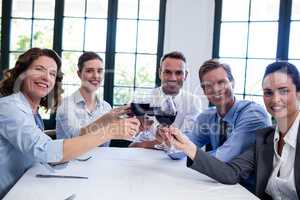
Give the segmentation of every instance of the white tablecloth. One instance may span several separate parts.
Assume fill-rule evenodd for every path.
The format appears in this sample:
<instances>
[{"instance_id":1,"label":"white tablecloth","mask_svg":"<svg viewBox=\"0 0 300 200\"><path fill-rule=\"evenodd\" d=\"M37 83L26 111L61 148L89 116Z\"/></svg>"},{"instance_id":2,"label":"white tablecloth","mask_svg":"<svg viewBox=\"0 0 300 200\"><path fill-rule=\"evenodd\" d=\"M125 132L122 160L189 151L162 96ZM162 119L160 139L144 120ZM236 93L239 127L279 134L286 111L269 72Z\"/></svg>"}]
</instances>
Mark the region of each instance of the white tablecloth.
<instances>
[{"instance_id":1,"label":"white tablecloth","mask_svg":"<svg viewBox=\"0 0 300 200\"><path fill-rule=\"evenodd\" d=\"M17 200L21 199L34 200L49 199L62 200L73 194L76 195L75 200L79 199L86 200L100 199L109 200L146 200L180 200L184 199L189 200L198 200L202 199L209 200L216 200L220 199L225 200L233 200L258 199L240 185L223 185L193 170L186 167L185 160L175 161L168 158L165 153L160 151L135 148L98 148L80 157L82 158L92 155L92 158L85 162L73 160L64 166L58 166L54 172L50 172L47 168L39 164L28 170L4 198L6 200ZM35 175L39 173L83 176L87 176L89 179L70 179L48 178L36 178Z\"/></svg>"}]
</instances>

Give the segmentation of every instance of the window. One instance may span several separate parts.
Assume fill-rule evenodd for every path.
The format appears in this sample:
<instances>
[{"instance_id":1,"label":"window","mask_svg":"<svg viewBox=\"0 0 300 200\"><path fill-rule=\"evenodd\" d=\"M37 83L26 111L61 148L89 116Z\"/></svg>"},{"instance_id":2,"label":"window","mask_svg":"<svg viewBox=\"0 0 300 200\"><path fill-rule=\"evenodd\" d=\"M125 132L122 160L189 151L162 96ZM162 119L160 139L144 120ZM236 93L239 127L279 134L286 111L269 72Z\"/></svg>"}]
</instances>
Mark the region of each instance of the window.
<instances>
[{"instance_id":1,"label":"window","mask_svg":"<svg viewBox=\"0 0 300 200\"><path fill-rule=\"evenodd\" d=\"M2 19L2 0L0 0L0 23ZM0 25L0 49L1 47L1 31L2 33L1 28L1 22ZM1 50L0 52L0 59L1 57Z\"/></svg>"},{"instance_id":2,"label":"window","mask_svg":"<svg viewBox=\"0 0 300 200\"><path fill-rule=\"evenodd\" d=\"M276 59L277 39L278 35L279 15L279 10L280 0L242 0L238 1L234 0L225 0L221 1L216 1L216 7L221 6L221 13L216 13L220 15L220 20L215 26L215 31L218 27L221 33L214 38L214 45L218 45L220 47L213 52L213 56L219 58L223 62L227 63L231 66L234 78L235 78L235 91L237 98L246 99L262 102L259 97L262 93L261 86L261 82L265 67Z\"/></svg>"},{"instance_id":3,"label":"window","mask_svg":"<svg viewBox=\"0 0 300 200\"><path fill-rule=\"evenodd\" d=\"M10 40L10 62L9 66L13 67L18 56L25 51L31 47L52 48L53 44L54 13L54 9L55 5L53 0L12 0L12 10Z\"/></svg>"},{"instance_id":4,"label":"window","mask_svg":"<svg viewBox=\"0 0 300 200\"><path fill-rule=\"evenodd\" d=\"M62 58L63 68L62 68L64 75L63 84L64 92L63 96L69 96L80 87L80 80L77 75L77 62L80 55L85 51L93 51L99 54L102 59L105 59L106 43L108 0L65 0L64 10L63 27ZM103 91L103 87L101 87L99 91L102 97Z\"/></svg>"},{"instance_id":5,"label":"window","mask_svg":"<svg viewBox=\"0 0 300 200\"><path fill-rule=\"evenodd\" d=\"M7 44L0 47L2 52L0 74L8 67L12 68L18 56L29 48L33 47L52 48L62 57L62 70L64 73L63 85L65 92L63 96L68 96L79 87L80 83L76 73L77 69L77 62L79 55L86 51L94 51L102 57L105 63L105 79L99 93L104 96L102 97L114 106L121 105L128 102L134 89L139 88L149 89L155 87L156 83L156 72L160 57L162 56L164 31L164 20L166 0L63 0L59 1L49 0L14 0L10 1L2 1L5 7L12 7L11 12L2 16L6 23L6 28L1 30L1 34L5 33L4 37Z\"/></svg>"},{"instance_id":6,"label":"window","mask_svg":"<svg viewBox=\"0 0 300 200\"><path fill-rule=\"evenodd\" d=\"M159 22L159 8L160 0L119 0L117 20L116 45L114 87L114 105L122 105L129 102L133 91L136 88L142 88L147 89L155 87L155 80L157 57L158 32Z\"/></svg>"},{"instance_id":7,"label":"window","mask_svg":"<svg viewBox=\"0 0 300 200\"><path fill-rule=\"evenodd\" d=\"M300 71L300 1L298 0L294 0L292 3L292 10L290 26L290 36L289 41L290 39L289 46L289 58L291 63L295 64L298 68Z\"/></svg>"}]
</instances>

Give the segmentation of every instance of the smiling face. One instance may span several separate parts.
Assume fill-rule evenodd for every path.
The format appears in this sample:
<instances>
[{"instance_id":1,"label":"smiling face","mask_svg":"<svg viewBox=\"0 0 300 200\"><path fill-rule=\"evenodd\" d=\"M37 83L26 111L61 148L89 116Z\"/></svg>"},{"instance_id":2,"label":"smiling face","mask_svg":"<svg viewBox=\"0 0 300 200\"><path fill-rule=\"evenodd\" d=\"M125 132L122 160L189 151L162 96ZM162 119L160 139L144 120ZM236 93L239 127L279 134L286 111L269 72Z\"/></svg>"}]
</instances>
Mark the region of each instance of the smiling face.
<instances>
[{"instance_id":1,"label":"smiling face","mask_svg":"<svg viewBox=\"0 0 300 200\"><path fill-rule=\"evenodd\" d=\"M22 87L21 91L22 91L24 95L31 99L31 101L40 103L41 98L42 98L48 95L49 93L53 88L54 87L57 74L57 65L55 61L51 58L46 56L40 56L35 60L33 61L25 72L24 74L24 78Z\"/></svg>"},{"instance_id":2,"label":"smiling face","mask_svg":"<svg viewBox=\"0 0 300 200\"><path fill-rule=\"evenodd\" d=\"M185 81L187 76L187 72L185 69L185 64L183 60L174 58L167 58L162 62L160 72L160 76L162 88L165 94L171 95L175 95L179 93L179 91L182 87L184 82Z\"/></svg>"},{"instance_id":3,"label":"smiling face","mask_svg":"<svg viewBox=\"0 0 300 200\"><path fill-rule=\"evenodd\" d=\"M233 100L234 102L233 90L233 86L232 82L229 81L228 76L226 72L222 67L219 67L210 71L209 71L203 75L201 83L204 93L207 97L209 101L210 102L218 108L225 108L227 105L232 104Z\"/></svg>"},{"instance_id":4,"label":"smiling face","mask_svg":"<svg viewBox=\"0 0 300 200\"><path fill-rule=\"evenodd\" d=\"M298 110L298 106L297 102L300 96L300 93L296 91L296 87L291 78L286 73L280 72L275 72L268 75L264 78L262 86L264 94L263 95L265 105L268 111L277 121L292 118Z\"/></svg>"},{"instance_id":5,"label":"smiling face","mask_svg":"<svg viewBox=\"0 0 300 200\"><path fill-rule=\"evenodd\" d=\"M85 62L81 71L78 71L78 75L81 80L81 87L90 92L93 92L97 90L100 86L101 82L103 79L103 72L104 70L102 61L101 61L98 59L93 59Z\"/></svg>"}]
</instances>

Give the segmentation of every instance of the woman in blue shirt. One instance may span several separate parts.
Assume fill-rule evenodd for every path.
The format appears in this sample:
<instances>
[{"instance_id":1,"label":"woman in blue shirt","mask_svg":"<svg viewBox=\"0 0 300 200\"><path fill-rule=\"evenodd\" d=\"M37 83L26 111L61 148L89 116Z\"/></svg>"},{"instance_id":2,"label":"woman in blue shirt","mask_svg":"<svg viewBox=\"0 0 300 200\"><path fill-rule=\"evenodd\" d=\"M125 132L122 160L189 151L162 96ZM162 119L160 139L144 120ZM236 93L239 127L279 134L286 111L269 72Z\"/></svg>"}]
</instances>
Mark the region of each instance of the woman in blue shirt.
<instances>
[{"instance_id":1,"label":"woman in blue shirt","mask_svg":"<svg viewBox=\"0 0 300 200\"><path fill-rule=\"evenodd\" d=\"M9 70L5 73L4 78L0 83L0 93L3 97L0 100L0 200L22 175L34 162L49 163L54 163L67 161L83 153L112 139L130 139L138 130L139 126L139 122L136 118L120 119L119 116L127 112L126 108L117 109L113 110L80 130L82 136L70 139L60 140L53 140L43 132L43 126L42 121L38 113L38 108L43 107L47 109L57 106L61 89L62 74L61 69L61 61L58 55L54 51L47 49L33 48L20 55L13 69Z\"/></svg>"}]
</instances>

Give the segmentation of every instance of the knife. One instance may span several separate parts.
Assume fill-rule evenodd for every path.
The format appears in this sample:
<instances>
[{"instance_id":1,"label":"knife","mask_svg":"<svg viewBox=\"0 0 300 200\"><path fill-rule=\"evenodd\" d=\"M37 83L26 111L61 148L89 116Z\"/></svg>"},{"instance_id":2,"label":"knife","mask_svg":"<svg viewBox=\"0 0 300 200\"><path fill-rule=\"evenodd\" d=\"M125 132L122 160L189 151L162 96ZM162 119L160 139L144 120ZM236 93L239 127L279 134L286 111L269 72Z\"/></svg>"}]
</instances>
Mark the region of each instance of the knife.
<instances>
[{"instance_id":1,"label":"knife","mask_svg":"<svg viewBox=\"0 0 300 200\"><path fill-rule=\"evenodd\" d=\"M63 175L59 175L43 174L36 174L36 177L39 178L62 178L77 179L88 179L88 177L80 176L75 176Z\"/></svg>"}]
</instances>

